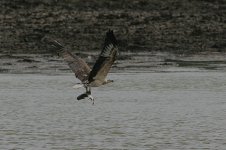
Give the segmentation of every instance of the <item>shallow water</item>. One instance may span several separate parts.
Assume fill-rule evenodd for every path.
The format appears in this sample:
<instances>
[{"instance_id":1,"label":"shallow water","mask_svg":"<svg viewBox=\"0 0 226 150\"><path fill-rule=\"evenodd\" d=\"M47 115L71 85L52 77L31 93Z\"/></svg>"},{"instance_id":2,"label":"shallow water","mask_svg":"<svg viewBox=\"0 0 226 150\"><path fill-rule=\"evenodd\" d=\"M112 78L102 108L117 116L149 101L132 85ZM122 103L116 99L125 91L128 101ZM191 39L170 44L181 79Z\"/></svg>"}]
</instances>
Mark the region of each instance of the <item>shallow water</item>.
<instances>
[{"instance_id":1,"label":"shallow water","mask_svg":"<svg viewBox=\"0 0 226 150\"><path fill-rule=\"evenodd\" d=\"M0 74L0 149L31 150L42 150L50 149L54 150L89 149L128 149L141 150L145 149L160 150L188 150L192 149L199 150L224 150L226 146L226 82L226 73L218 71L191 72L170 71L172 72L132 73L113 73L108 76L116 81L106 86L92 89L92 93L95 98L95 106L89 100L77 101L76 97L84 91L83 89L75 90L71 88L76 82L72 74L47 75L29 74Z\"/></svg>"}]
</instances>

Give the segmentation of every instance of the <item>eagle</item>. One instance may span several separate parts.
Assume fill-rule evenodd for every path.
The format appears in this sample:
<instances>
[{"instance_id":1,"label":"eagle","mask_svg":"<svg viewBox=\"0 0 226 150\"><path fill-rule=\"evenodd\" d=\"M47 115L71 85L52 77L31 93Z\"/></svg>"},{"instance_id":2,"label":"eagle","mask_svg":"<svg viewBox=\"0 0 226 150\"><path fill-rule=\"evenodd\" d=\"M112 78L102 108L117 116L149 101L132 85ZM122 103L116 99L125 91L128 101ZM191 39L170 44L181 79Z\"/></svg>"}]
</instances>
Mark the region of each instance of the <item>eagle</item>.
<instances>
[{"instance_id":1,"label":"eagle","mask_svg":"<svg viewBox=\"0 0 226 150\"><path fill-rule=\"evenodd\" d=\"M60 43L57 41L50 38L45 38L44 41L51 45L56 50L58 54L62 56L64 60L68 65L75 75L75 77L81 81L81 83L77 83L73 88L79 88L83 87L87 90L76 98L78 99L76 100L81 100L87 98L91 100L93 105L94 103L94 99L92 95L91 94L91 87L97 87L113 82L113 80L107 80L106 77L110 70L118 55L118 43L116 39L112 30L108 30L106 33L105 39L102 50L99 55L99 56L94 65L91 69L87 63L80 57L78 55L74 55L69 51Z\"/></svg>"}]
</instances>

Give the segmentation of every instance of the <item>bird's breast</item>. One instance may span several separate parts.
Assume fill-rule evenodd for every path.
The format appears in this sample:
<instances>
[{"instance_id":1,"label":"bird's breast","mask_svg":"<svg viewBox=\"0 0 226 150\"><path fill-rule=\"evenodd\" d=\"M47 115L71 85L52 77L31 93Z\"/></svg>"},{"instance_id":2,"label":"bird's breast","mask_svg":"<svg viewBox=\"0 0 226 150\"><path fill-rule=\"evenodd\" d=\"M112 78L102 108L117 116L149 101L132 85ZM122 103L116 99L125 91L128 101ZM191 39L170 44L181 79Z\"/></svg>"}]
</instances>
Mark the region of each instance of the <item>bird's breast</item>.
<instances>
[{"instance_id":1,"label":"bird's breast","mask_svg":"<svg viewBox=\"0 0 226 150\"><path fill-rule=\"evenodd\" d=\"M104 82L99 80L94 80L88 84L92 87L97 87L103 85Z\"/></svg>"}]
</instances>

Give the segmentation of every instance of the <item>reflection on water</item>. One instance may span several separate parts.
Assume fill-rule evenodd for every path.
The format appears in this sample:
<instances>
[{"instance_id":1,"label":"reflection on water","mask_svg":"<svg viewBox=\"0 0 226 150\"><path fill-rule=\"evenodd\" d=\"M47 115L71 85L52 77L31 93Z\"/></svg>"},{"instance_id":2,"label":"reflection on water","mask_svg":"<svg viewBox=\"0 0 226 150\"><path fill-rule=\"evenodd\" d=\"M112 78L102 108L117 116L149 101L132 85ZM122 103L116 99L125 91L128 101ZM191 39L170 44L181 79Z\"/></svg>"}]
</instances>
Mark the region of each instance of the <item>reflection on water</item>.
<instances>
[{"instance_id":1,"label":"reflection on water","mask_svg":"<svg viewBox=\"0 0 226 150\"><path fill-rule=\"evenodd\" d=\"M226 103L225 99L226 95L226 76L225 72L168 72L163 73L116 73L110 74L110 78L116 80L112 84L93 89L93 96L96 98L94 107L89 100L77 101L76 96L83 92L83 89L75 90L71 88L76 82L72 74L66 74L54 76L50 75L24 74L0 74L0 149L23 149L42 150L51 149L55 150L78 149L153 149L159 150L184 149L198 149L221 150L225 149L226 126Z\"/></svg>"}]
</instances>

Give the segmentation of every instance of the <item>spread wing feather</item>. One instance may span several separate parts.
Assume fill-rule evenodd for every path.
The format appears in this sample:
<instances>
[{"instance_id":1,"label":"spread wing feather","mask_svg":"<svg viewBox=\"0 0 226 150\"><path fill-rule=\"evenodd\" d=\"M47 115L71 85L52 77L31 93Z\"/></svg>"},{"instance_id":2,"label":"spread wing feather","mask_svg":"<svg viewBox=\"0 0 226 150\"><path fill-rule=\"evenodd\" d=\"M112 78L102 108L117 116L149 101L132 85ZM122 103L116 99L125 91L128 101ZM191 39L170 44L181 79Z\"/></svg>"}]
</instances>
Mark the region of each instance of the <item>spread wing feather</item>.
<instances>
[{"instance_id":1,"label":"spread wing feather","mask_svg":"<svg viewBox=\"0 0 226 150\"><path fill-rule=\"evenodd\" d=\"M58 41L48 38L47 38L43 40L52 46L57 50L57 52L61 54L64 59L68 64L70 68L75 74L76 77L83 82L87 81L88 79L89 74L91 70L90 68L85 61L78 56L73 54L64 48Z\"/></svg>"},{"instance_id":2,"label":"spread wing feather","mask_svg":"<svg viewBox=\"0 0 226 150\"><path fill-rule=\"evenodd\" d=\"M99 57L93 67L89 75L89 82L91 82L95 80L100 80L98 81L104 82L107 75L112 65L116 59L118 52L117 42L115 37L113 33L113 31L109 30L106 34L104 46L99 56Z\"/></svg>"},{"instance_id":3,"label":"spread wing feather","mask_svg":"<svg viewBox=\"0 0 226 150\"><path fill-rule=\"evenodd\" d=\"M69 51L65 50L62 53L62 55L64 59L68 64L70 68L75 74L76 77L83 82L87 81L88 77L89 74L91 70L90 68L85 61L76 55L72 55Z\"/></svg>"}]
</instances>

